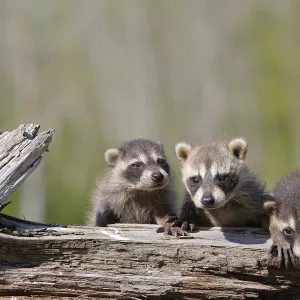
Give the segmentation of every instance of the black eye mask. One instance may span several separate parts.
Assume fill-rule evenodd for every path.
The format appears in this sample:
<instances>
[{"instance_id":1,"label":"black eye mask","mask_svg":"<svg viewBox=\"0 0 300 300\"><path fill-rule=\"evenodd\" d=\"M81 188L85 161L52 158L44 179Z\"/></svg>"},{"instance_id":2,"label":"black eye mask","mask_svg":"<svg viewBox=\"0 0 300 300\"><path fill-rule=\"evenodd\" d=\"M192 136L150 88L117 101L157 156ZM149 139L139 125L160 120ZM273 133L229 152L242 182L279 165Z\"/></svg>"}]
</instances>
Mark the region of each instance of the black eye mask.
<instances>
[{"instance_id":1,"label":"black eye mask","mask_svg":"<svg viewBox=\"0 0 300 300\"><path fill-rule=\"evenodd\" d=\"M194 196L201 185L202 181L202 178L199 176L193 176L188 179L187 184L189 188L191 195Z\"/></svg>"},{"instance_id":2,"label":"black eye mask","mask_svg":"<svg viewBox=\"0 0 300 300\"><path fill-rule=\"evenodd\" d=\"M216 185L227 195L234 190L234 189L238 183L239 179L237 175L232 173L227 173L229 174L217 174L214 179Z\"/></svg>"},{"instance_id":3,"label":"black eye mask","mask_svg":"<svg viewBox=\"0 0 300 300\"><path fill-rule=\"evenodd\" d=\"M166 159L164 158L160 158L157 160L157 164L164 170L169 174L170 174L170 168L168 163Z\"/></svg>"},{"instance_id":4,"label":"black eye mask","mask_svg":"<svg viewBox=\"0 0 300 300\"><path fill-rule=\"evenodd\" d=\"M145 165L141 162L135 162L128 166L124 171L123 175L125 179L133 184L137 184L138 183L143 172L145 168Z\"/></svg>"}]
</instances>

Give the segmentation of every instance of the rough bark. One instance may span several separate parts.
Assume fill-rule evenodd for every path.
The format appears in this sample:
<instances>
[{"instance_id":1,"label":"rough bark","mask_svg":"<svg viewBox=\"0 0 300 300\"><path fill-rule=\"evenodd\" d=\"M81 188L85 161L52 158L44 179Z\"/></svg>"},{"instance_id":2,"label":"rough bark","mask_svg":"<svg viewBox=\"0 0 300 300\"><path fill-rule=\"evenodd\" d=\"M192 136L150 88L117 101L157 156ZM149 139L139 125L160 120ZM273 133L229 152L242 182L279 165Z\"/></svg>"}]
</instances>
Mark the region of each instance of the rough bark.
<instances>
[{"instance_id":1,"label":"rough bark","mask_svg":"<svg viewBox=\"0 0 300 300\"><path fill-rule=\"evenodd\" d=\"M5 298L22 296L22 300L32 296L37 298L58 299L90 298L97 299L300 299L300 272L296 269L287 270L274 268L270 263L268 236L260 229L222 229L218 228L204 229L185 238L166 237L155 232L156 225L135 225L117 224L106 228L69 226L65 228L43 228L32 223L31 230L18 230L23 227L15 220L15 228L3 229L0 235L1 240L0 251L0 297ZM0 220L7 218L1 215Z\"/></svg>"},{"instance_id":2,"label":"rough bark","mask_svg":"<svg viewBox=\"0 0 300 300\"><path fill-rule=\"evenodd\" d=\"M40 126L35 124L27 124L25 125L21 125L15 130L3 132L0 136L0 209L1 206L15 190L37 167L41 161L43 152L47 150L54 134L54 130L50 129L39 134L38 133Z\"/></svg>"},{"instance_id":3,"label":"rough bark","mask_svg":"<svg viewBox=\"0 0 300 300\"><path fill-rule=\"evenodd\" d=\"M49 225L22 220L0 214L0 299L22 298L67 299L79 298L104 299L300 299L300 271L295 269L286 270L273 268L273 259L270 260L268 235L260 229L202 229L198 232L182 238L165 237L155 231L156 225L134 225L118 224L103 228ZM28 124L0 135L0 211L8 197L40 163L42 153L46 151L54 133L52 129L37 135L39 125Z\"/></svg>"}]
</instances>

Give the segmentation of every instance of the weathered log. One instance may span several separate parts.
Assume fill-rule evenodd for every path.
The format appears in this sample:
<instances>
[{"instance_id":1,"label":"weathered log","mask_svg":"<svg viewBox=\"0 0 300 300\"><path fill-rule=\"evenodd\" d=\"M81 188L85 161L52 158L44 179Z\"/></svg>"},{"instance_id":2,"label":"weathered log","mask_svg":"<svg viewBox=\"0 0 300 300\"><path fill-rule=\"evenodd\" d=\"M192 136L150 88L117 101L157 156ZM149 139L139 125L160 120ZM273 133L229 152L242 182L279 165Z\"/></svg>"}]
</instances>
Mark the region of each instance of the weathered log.
<instances>
[{"instance_id":1,"label":"weathered log","mask_svg":"<svg viewBox=\"0 0 300 300\"><path fill-rule=\"evenodd\" d=\"M24 299L33 296L38 299L88 298L93 299L300 299L300 272L296 269L277 269L268 263L270 242L266 233L261 229L254 228L242 229L222 229L218 228L204 229L187 237L181 238L166 237L155 232L156 225L135 225L117 224L106 228L94 227L41 228L18 231L3 230L0 234L1 241L0 250L0 293L1 299L20 296Z\"/></svg>"},{"instance_id":2,"label":"weathered log","mask_svg":"<svg viewBox=\"0 0 300 300\"><path fill-rule=\"evenodd\" d=\"M27 221L0 214L0 299L25 299L33 297L40 299L71 299L78 298L101 299L300 299L300 271L296 269L285 270L275 268L274 258L270 260L268 235L261 229L244 229L230 228L221 230L220 228L202 229L198 232L182 238L165 237L155 232L156 225L138 225L118 224L103 228L50 225ZM21 126L15 130L6 132L0 135L0 211L9 196L40 163L42 153L46 151L55 131L50 129L38 135L39 125L30 124Z\"/></svg>"},{"instance_id":3,"label":"weathered log","mask_svg":"<svg viewBox=\"0 0 300 300\"><path fill-rule=\"evenodd\" d=\"M55 132L52 128L39 134L38 133L40 126L35 124L27 124L25 125L21 125L16 129L4 132L0 136L0 209L3 208L3 204L15 190L37 167L41 161L43 152L47 150L50 143Z\"/></svg>"}]
</instances>

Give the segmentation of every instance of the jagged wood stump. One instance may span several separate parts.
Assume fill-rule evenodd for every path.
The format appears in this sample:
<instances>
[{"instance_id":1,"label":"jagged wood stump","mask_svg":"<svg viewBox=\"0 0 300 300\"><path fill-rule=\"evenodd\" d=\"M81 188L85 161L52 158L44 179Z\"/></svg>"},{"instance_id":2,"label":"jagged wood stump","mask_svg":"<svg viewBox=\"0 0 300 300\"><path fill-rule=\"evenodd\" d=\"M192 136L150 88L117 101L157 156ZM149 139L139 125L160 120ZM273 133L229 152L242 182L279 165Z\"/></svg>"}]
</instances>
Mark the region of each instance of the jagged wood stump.
<instances>
[{"instance_id":1,"label":"jagged wood stump","mask_svg":"<svg viewBox=\"0 0 300 300\"><path fill-rule=\"evenodd\" d=\"M222 231L218 228L206 229L190 235L190 237L178 239L164 236L155 232L156 225L134 225L118 224L105 228L78 227L54 228L43 229L41 225L27 222L25 226L32 229L23 231L24 225L14 219L8 219L10 230L5 229L0 235L1 240L0 253L1 258L0 273L0 296L22 296L22 299L31 296L41 299L89 298L94 299L297 299L300 292L300 271L295 269L287 270L268 267L269 245L268 236L261 229L227 229ZM7 218L2 215L0 221Z\"/></svg>"},{"instance_id":2,"label":"jagged wood stump","mask_svg":"<svg viewBox=\"0 0 300 300\"><path fill-rule=\"evenodd\" d=\"M38 133L40 126L35 124L22 124L16 129L1 133L0 138L0 210L2 205L16 189L37 167L42 159L42 155L47 149L54 135L55 131L50 129L39 134Z\"/></svg>"}]
</instances>

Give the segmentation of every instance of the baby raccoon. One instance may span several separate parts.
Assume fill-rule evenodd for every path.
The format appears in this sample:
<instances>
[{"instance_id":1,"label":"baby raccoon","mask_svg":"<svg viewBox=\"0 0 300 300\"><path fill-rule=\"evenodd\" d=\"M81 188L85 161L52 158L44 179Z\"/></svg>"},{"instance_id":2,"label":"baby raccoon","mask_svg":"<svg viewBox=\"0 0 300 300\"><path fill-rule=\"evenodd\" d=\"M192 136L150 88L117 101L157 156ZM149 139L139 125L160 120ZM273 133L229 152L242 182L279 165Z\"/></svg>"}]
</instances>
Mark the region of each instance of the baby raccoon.
<instances>
[{"instance_id":1,"label":"baby raccoon","mask_svg":"<svg viewBox=\"0 0 300 300\"><path fill-rule=\"evenodd\" d=\"M203 144L195 147L185 143L178 143L175 150L182 166L182 179L187 191L181 213L180 219L185 222L184 228L191 223L191 231L196 224L196 226L216 226L237 227L246 226L268 226L268 218L263 206L264 203L269 197L265 190L264 185L260 183L250 171L244 162L247 150L247 144L245 140L241 138L236 138L227 143L223 142L219 142Z\"/></svg>"},{"instance_id":2,"label":"baby raccoon","mask_svg":"<svg viewBox=\"0 0 300 300\"><path fill-rule=\"evenodd\" d=\"M119 149L108 149L105 154L105 159L110 167L107 172L104 180L98 183L93 195L93 210L91 224L98 226L105 226L110 223L143 223L164 225L169 218L177 219L175 212L177 200L173 187L173 180L170 172L170 168L161 142L142 139L135 139L123 143Z\"/></svg>"},{"instance_id":3,"label":"baby raccoon","mask_svg":"<svg viewBox=\"0 0 300 300\"><path fill-rule=\"evenodd\" d=\"M299 263L295 258L300 258L300 183L300 171L292 173L280 180L274 188L274 197L275 201L269 201L264 204L265 209L267 210L270 216L270 226L269 228L271 237L273 244L272 248L277 247L278 255L277 260L279 268L284 260L284 262L287 269L290 260L294 266Z\"/></svg>"}]
</instances>

